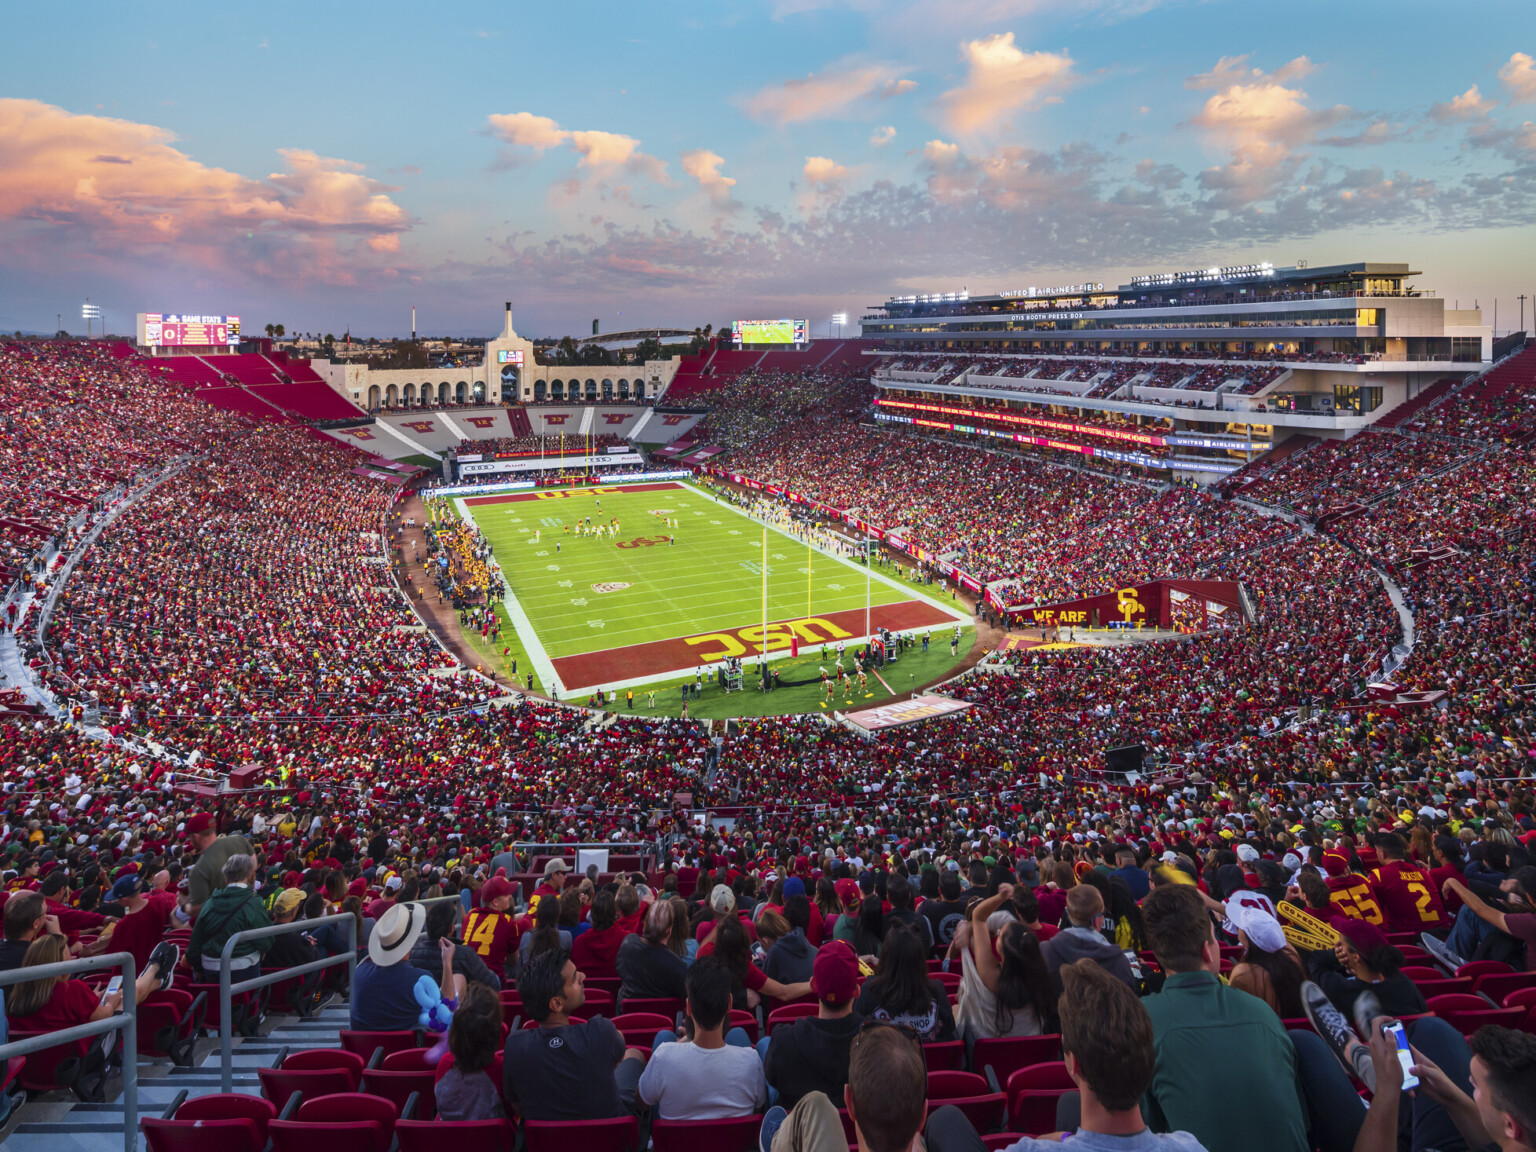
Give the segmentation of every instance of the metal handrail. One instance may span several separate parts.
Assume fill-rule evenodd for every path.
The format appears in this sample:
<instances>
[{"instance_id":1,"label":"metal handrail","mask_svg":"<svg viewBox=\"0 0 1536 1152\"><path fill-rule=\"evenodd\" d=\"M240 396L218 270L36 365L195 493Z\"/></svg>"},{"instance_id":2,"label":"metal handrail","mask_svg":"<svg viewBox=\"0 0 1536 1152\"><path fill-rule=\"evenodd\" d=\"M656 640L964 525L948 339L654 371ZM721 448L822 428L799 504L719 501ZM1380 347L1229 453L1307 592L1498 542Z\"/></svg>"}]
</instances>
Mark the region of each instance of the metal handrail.
<instances>
[{"instance_id":1,"label":"metal handrail","mask_svg":"<svg viewBox=\"0 0 1536 1152\"><path fill-rule=\"evenodd\" d=\"M0 987L42 979L110 968L123 968L123 1011L110 1017L73 1026L28 1039L11 1041L0 1045L0 1064L14 1056L23 1056L74 1041L118 1031L124 1032L123 1079L124 1127L124 1152L138 1152L137 1004L134 989L136 977L134 956L127 952L117 952L50 964L0 971Z\"/></svg>"},{"instance_id":2,"label":"metal handrail","mask_svg":"<svg viewBox=\"0 0 1536 1152\"><path fill-rule=\"evenodd\" d=\"M357 963L357 918L353 913L346 912L315 918L237 931L226 940L219 959L219 977L221 1092L231 1093L233 1080L232 1049L232 1000L234 994L253 991L288 979L342 964L348 965L349 984ZM235 984L232 980L232 950L242 942L304 931L324 924L347 922L350 947L343 953L271 973L260 974L258 961L258 975Z\"/></svg>"},{"instance_id":3,"label":"metal handrail","mask_svg":"<svg viewBox=\"0 0 1536 1152\"><path fill-rule=\"evenodd\" d=\"M343 964L347 964L349 988L355 974L358 949L356 916L350 912L238 931L227 939L220 955L219 976L221 1092L232 1092L233 1073L232 1028L232 1000L234 994L254 991L289 979ZM238 983L232 983L232 950L243 941L273 937L342 921L347 923L350 946L346 952L272 972L262 973ZM428 905L449 901L459 904L458 894L410 902Z\"/></svg>"}]
</instances>

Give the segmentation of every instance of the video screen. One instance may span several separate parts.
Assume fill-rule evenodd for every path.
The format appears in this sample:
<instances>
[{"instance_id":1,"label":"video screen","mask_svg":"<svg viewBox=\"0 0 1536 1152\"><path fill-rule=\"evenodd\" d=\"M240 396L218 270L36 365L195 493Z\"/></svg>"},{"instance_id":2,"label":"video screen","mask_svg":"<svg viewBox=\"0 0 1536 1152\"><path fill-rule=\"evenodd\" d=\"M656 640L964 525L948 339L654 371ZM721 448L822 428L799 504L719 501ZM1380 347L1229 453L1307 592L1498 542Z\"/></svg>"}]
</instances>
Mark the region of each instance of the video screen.
<instances>
[{"instance_id":1,"label":"video screen","mask_svg":"<svg viewBox=\"0 0 1536 1152\"><path fill-rule=\"evenodd\" d=\"M743 344L802 344L807 342L808 321L791 319L757 321L741 320L733 322L733 341Z\"/></svg>"}]
</instances>

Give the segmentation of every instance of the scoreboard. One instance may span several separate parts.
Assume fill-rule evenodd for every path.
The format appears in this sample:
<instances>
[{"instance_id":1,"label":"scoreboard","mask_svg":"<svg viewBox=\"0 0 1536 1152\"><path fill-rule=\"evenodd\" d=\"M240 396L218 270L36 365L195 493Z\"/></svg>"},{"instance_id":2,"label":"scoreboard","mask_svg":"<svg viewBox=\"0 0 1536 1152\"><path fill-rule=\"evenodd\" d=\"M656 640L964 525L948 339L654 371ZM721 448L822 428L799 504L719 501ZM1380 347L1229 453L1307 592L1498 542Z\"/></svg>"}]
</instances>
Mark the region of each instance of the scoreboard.
<instances>
[{"instance_id":1,"label":"scoreboard","mask_svg":"<svg viewBox=\"0 0 1536 1152\"><path fill-rule=\"evenodd\" d=\"M801 319L782 319L778 320L736 320L732 325L734 342L747 345L768 344L803 344L807 342L808 321Z\"/></svg>"},{"instance_id":2,"label":"scoreboard","mask_svg":"<svg viewBox=\"0 0 1536 1152\"><path fill-rule=\"evenodd\" d=\"M154 348L165 347L237 346L240 339L240 318L235 316L146 313L138 315L138 341L141 346Z\"/></svg>"}]
</instances>

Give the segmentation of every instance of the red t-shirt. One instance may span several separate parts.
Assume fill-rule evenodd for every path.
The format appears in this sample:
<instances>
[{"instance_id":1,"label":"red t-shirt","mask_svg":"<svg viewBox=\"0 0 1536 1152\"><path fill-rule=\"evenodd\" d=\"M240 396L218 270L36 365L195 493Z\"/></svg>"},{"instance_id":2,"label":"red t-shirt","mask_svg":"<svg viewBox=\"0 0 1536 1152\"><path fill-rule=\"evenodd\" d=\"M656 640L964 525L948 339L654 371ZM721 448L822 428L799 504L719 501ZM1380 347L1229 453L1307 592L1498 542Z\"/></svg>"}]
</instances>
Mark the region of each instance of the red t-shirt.
<instances>
[{"instance_id":1,"label":"red t-shirt","mask_svg":"<svg viewBox=\"0 0 1536 1152\"><path fill-rule=\"evenodd\" d=\"M519 938L517 919L511 911L499 912L483 909L475 909L465 915L462 937L465 944L473 948L495 975L503 975L506 956L509 949L515 949Z\"/></svg>"},{"instance_id":2,"label":"red t-shirt","mask_svg":"<svg viewBox=\"0 0 1536 1152\"><path fill-rule=\"evenodd\" d=\"M1447 919L1442 902L1428 874L1417 867L1400 861L1392 861L1383 864L1372 873L1372 887L1387 919L1386 930L1394 932L1417 932L1442 926Z\"/></svg>"},{"instance_id":3,"label":"red t-shirt","mask_svg":"<svg viewBox=\"0 0 1536 1152\"><path fill-rule=\"evenodd\" d=\"M134 956L136 971L142 971L147 964L151 953L162 939L166 923L166 916L151 904L138 911L124 916L119 920L111 938L110 951L127 951Z\"/></svg>"},{"instance_id":4,"label":"red t-shirt","mask_svg":"<svg viewBox=\"0 0 1536 1152\"><path fill-rule=\"evenodd\" d=\"M68 979L56 984L50 1000L41 1010L29 1016L10 1019L11 1032L23 1031L38 1032L55 1031L87 1022L100 1004L98 994L83 981Z\"/></svg>"},{"instance_id":5,"label":"red t-shirt","mask_svg":"<svg viewBox=\"0 0 1536 1152\"><path fill-rule=\"evenodd\" d=\"M1385 923L1385 916L1366 878L1356 874L1348 873L1342 876L1326 876L1326 882L1331 894L1331 910L1345 917L1362 920L1380 927Z\"/></svg>"}]
</instances>

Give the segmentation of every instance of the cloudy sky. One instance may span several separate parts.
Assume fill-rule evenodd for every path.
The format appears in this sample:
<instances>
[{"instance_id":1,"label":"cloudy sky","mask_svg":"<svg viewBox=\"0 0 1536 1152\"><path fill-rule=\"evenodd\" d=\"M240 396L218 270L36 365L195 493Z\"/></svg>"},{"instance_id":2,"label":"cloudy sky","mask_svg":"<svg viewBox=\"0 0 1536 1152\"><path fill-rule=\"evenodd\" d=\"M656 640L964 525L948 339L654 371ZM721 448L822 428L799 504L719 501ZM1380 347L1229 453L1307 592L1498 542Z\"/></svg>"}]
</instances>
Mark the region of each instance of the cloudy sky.
<instances>
[{"instance_id":1,"label":"cloudy sky","mask_svg":"<svg viewBox=\"0 0 1536 1152\"><path fill-rule=\"evenodd\" d=\"M860 312L894 293L1045 285L1223 263L1405 259L1424 272L1420 285L1463 304L1500 302L1499 330L1514 326L1517 293L1536 290L1536 21L1528 0L1477 0L1475 21L1419 0L1267 4L1244 0L928 0L718 0L712 3L473 4L441 3L207 5L8 6L9 57L0 85L0 330L78 329L83 298L102 304L112 331L129 331L138 310L241 314L245 324L387 336L407 332L413 303L423 332L485 335L499 327L501 301L512 299L520 332L535 336L660 324L688 327L745 317L808 316L818 336L834 311Z\"/></svg>"}]
</instances>

